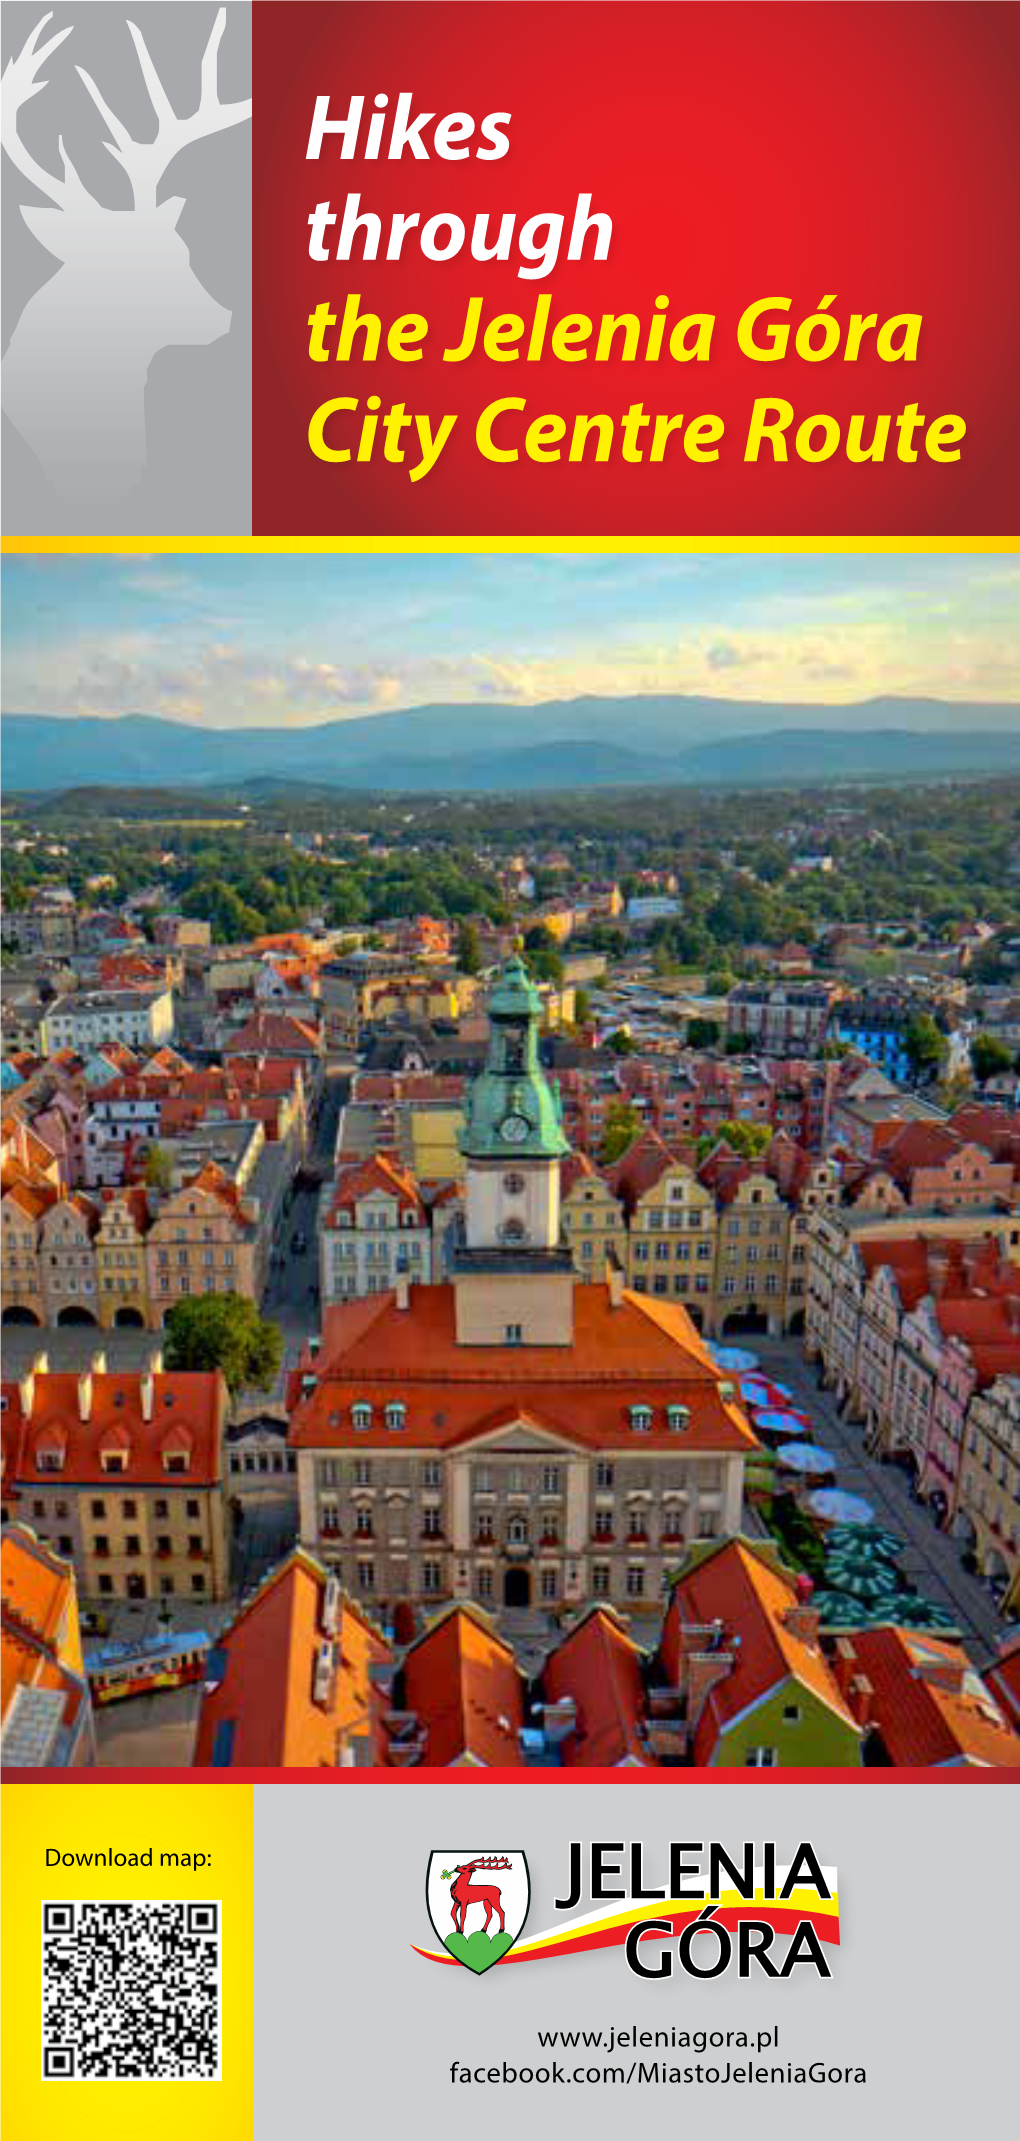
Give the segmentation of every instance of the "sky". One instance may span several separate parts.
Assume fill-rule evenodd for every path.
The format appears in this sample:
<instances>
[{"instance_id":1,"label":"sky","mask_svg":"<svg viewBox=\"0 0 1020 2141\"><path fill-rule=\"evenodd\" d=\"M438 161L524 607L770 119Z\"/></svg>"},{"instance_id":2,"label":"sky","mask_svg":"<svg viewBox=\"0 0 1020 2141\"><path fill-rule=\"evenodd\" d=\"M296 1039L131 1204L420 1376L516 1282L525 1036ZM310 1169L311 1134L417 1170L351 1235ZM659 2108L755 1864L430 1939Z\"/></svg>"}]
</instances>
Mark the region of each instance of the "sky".
<instances>
[{"instance_id":1,"label":"sky","mask_svg":"<svg viewBox=\"0 0 1020 2141\"><path fill-rule=\"evenodd\" d=\"M5 558L2 571L3 711L16 713L153 714L214 727L295 726L440 701L527 704L591 693L690 692L730 699L837 705L879 695L931 695L950 701L1020 702L1020 559L1006 555L597 555L31 555Z\"/></svg>"}]
</instances>

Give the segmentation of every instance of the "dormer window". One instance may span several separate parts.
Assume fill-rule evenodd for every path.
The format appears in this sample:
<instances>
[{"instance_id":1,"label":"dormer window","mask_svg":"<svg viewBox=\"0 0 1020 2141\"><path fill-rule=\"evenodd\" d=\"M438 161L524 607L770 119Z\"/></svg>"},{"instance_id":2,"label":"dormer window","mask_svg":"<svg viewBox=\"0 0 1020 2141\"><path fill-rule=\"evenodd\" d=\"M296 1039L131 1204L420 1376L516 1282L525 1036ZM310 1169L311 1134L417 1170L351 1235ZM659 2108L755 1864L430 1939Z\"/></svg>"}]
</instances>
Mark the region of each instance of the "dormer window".
<instances>
[{"instance_id":1,"label":"dormer window","mask_svg":"<svg viewBox=\"0 0 1020 2141\"><path fill-rule=\"evenodd\" d=\"M126 1468L126 1456L122 1450L104 1449L101 1453L101 1463L104 1473L123 1473Z\"/></svg>"},{"instance_id":2,"label":"dormer window","mask_svg":"<svg viewBox=\"0 0 1020 2141\"><path fill-rule=\"evenodd\" d=\"M56 1444L47 1444L36 1451L36 1468L38 1472L55 1473L63 1470L65 1456L64 1448Z\"/></svg>"},{"instance_id":3,"label":"dormer window","mask_svg":"<svg viewBox=\"0 0 1020 2141\"><path fill-rule=\"evenodd\" d=\"M356 1401L351 1408L352 1424L355 1430L363 1431L370 1430L372 1426L373 1409L370 1403L363 1401Z\"/></svg>"},{"instance_id":4,"label":"dormer window","mask_svg":"<svg viewBox=\"0 0 1020 2141\"><path fill-rule=\"evenodd\" d=\"M680 1433L685 1432L689 1425L690 1411L687 1406L677 1403L669 1403L666 1408L667 1416L667 1424L670 1432Z\"/></svg>"},{"instance_id":5,"label":"dormer window","mask_svg":"<svg viewBox=\"0 0 1020 2141\"><path fill-rule=\"evenodd\" d=\"M629 1414L631 1427L634 1432L645 1433L650 1432L652 1424L652 1408L645 1404L632 1404L629 1409Z\"/></svg>"},{"instance_id":6,"label":"dormer window","mask_svg":"<svg viewBox=\"0 0 1020 2141\"><path fill-rule=\"evenodd\" d=\"M735 1396L735 1387L732 1381L728 1380L724 1380L718 1385L720 1397L726 1400L732 1400Z\"/></svg>"},{"instance_id":7,"label":"dormer window","mask_svg":"<svg viewBox=\"0 0 1020 2141\"><path fill-rule=\"evenodd\" d=\"M165 1450L163 1456L163 1471L168 1474L184 1474L189 1470L190 1458L187 1452L177 1450Z\"/></svg>"},{"instance_id":8,"label":"dormer window","mask_svg":"<svg viewBox=\"0 0 1020 2141\"><path fill-rule=\"evenodd\" d=\"M385 1411L386 1425L387 1429L394 1432L399 1432L404 1429L406 1420L406 1407L402 1401L394 1401L387 1403Z\"/></svg>"}]
</instances>

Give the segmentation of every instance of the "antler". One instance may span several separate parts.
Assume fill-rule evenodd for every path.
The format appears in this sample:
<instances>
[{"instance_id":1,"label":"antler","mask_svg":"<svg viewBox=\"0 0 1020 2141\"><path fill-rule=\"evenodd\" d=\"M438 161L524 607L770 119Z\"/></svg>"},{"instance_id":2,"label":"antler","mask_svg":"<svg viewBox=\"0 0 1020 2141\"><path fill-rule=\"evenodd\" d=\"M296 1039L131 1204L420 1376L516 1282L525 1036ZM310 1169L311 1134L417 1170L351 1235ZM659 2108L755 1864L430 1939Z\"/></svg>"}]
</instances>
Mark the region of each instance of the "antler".
<instances>
[{"instance_id":1,"label":"antler","mask_svg":"<svg viewBox=\"0 0 1020 2141\"><path fill-rule=\"evenodd\" d=\"M17 124L19 110L48 84L36 79L38 70L71 33L72 26L63 29L37 50L37 40L52 16L52 10L40 19L17 58L11 57L0 81L0 134L3 146L15 167L57 205L63 206L72 190L84 195L80 180L64 150L62 138L57 140L64 169L64 178L60 179L37 163L20 139Z\"/></svg>"},{"instance_id":2,"label":"antler","mask_svg":"<svg viewBox=\"0 0 1020 2141\"><path fill-rule=\"evenodd\" d=\"M130 180L136 207L154 202L159 181L177 152L194 141L244 122L251 117L251 98L224 106L218 99L218 52L226 21L226 9L220 7L201 63L201 93L199 107L189 119L177 117L163 88L140 31L132 22L128 24L157 123L157 134L151 143L137 143L106 103L89 74L81 66L77 70L115 140L105 146L124 167Z\"/></svg>"}]
</instances>

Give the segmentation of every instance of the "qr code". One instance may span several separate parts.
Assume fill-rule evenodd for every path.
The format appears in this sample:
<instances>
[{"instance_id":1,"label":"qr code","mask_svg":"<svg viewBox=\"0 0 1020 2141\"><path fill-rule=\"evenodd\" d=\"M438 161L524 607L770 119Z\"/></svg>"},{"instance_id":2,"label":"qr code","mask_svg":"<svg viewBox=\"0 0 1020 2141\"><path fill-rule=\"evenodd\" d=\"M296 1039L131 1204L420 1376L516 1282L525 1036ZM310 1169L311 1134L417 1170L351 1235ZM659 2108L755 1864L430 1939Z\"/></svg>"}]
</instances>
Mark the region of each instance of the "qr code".
<instances>
[{"instance_id":1,"label":"qr code","mask_svg":"<svg viewBox=\"0 0 1020 2141\"><path fill-rule=\"evenodd\" d=\"M111 2080L220 2079L221 1905L216 1902L44 1902L43 1907L42 1956L42 2069L44 2079Z\"/></svg>"}]
</instances>

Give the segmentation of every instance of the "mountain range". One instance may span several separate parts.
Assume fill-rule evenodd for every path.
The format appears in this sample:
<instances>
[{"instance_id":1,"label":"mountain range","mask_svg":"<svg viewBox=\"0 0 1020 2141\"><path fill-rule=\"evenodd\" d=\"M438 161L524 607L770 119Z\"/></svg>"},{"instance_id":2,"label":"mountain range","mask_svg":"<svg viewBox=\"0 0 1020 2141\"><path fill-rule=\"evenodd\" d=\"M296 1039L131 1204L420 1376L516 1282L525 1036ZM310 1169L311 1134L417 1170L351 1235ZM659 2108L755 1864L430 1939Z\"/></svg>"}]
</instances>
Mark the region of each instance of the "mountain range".
<instances>
[{"instance_id":1,"label":"mountain range","mask_svg":"<svg viewBox=\"0 0 1020 2141\"><path fill-rule=\"evenodd\" d=\"M109 717L8 714L0 735L3 780L7 791L44 792L78 786L159 787L189 783L240 788L249 783L298 781L357 790L513 792L669 783L728 785L1020 775L1020 706L879 697L852 705L791 705L675 695L641 695L514 705L496 703L436 705L303 726L212 728L145 715Z\"/></svg>"}]
</instances>

